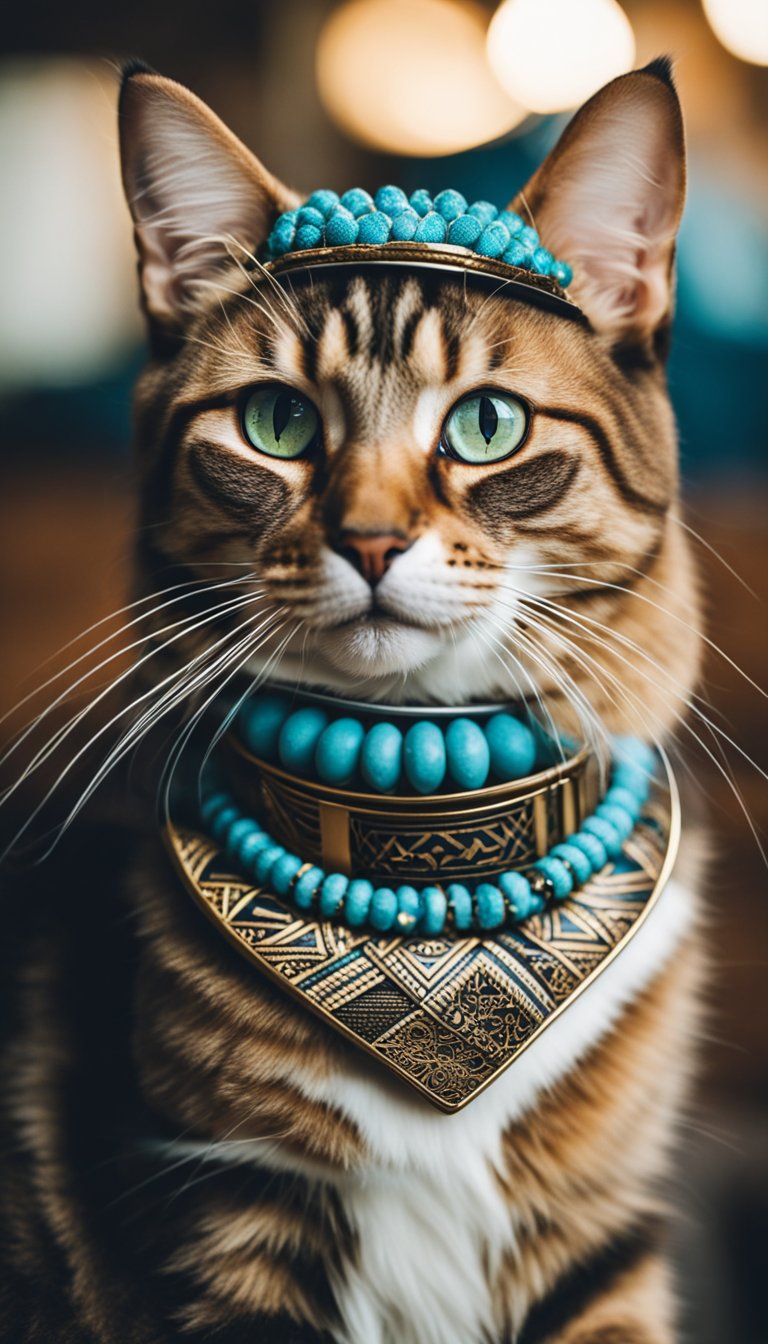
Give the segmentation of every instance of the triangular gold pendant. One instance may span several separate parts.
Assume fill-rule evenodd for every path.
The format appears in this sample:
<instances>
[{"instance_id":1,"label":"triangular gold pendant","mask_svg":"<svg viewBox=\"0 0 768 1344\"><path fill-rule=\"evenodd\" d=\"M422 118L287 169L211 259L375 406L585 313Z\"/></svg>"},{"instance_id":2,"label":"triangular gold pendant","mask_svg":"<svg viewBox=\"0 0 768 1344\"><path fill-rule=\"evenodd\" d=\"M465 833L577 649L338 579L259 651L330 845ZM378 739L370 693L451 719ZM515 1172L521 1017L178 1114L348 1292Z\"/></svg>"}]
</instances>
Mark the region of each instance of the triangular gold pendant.
<instances>
[{"instance_id":1,"label":"triangular gold pendant","mask_svg":"<svg viewBox=\"0 0 768 1344\"><path fill-rule=\"evenodd\" d=\"M674 780L667 766L668 782L656 784L638 826L625 844L622 858L591 879L577 894L514 928L480 937L447 936L436 938L375 935L328 922L312 922L278 897L238 876L216 843L189 828L169 824L166 838L186 886L215 924L260 969L315 1013L414 1087L442 1111L455 1112L486 1088L576 997L621 952L646 917L671 871L679 838L679 808Z\"/></svg>"}]
</instances>

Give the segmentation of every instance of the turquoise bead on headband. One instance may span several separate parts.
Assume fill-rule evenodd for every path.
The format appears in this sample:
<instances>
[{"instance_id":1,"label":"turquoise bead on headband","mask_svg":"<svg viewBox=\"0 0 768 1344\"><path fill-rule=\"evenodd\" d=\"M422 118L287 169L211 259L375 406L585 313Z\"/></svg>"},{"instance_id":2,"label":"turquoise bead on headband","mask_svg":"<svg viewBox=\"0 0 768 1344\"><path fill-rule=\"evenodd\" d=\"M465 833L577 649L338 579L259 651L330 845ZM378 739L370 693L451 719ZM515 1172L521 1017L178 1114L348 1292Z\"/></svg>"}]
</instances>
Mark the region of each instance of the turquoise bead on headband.
<instances>
[{"instance_id":1,"label":"turquoise bead on headband","mask_svg":"<svg viewBox=\"0 0 768 1344\"><path fill-rule=\"evenodd\" d=\"M434 198L424 189L415 190L409 197L400 187L385 184L373 196L359 187L346 191L341 197L329 190L317 190L299 207L279 215L266 242L265 258L273 262L286 255L322 247L380 246L392 241L464 247L478 255L547 277L565 290L572 280L572 268L542 245L537 232L513 211L499 209L486 200L469 204L461 193L452 189L441 190Z\"/></svg>"}]
</instances>

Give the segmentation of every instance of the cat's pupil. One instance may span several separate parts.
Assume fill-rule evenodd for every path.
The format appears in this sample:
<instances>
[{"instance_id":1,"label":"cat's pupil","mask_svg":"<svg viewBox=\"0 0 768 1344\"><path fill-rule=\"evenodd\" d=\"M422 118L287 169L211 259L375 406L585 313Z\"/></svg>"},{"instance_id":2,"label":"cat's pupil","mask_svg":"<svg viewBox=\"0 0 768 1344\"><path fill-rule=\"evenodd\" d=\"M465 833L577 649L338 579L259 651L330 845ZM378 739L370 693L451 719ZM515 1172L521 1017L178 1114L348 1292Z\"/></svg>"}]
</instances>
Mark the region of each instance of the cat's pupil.
<instances>
[{"instance_id":1,"label":"cat's pupil","mask_svg":"<svg viewBox=\"0 0 768 1344\"><path fill-rule=\"evenodd\" d=\"M488 447L498 428L498 414L491 398L482 395L479 405L479 429Z\"/></svg>"},{"instance_id":2,"label":"cat's pupil","mask_svg":"<svg viewBox=\"0 0 768 1344\"><path fill-rule=\"evenodd\" d=\"M276 398L273 410L273 430L275 441L279 443L282 434L290 421L294 400L290 392L283 391Z\"/></svg>"}]
</instances>

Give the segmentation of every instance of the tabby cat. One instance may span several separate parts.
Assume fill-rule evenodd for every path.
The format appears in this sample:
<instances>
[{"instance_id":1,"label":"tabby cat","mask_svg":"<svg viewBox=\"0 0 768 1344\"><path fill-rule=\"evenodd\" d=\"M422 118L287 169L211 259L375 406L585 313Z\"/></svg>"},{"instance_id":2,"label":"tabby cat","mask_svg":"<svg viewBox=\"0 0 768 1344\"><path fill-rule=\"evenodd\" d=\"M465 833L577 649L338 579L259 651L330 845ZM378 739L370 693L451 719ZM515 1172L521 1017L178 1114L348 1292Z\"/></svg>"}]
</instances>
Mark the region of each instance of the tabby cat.
<instances>
[{"instance_id":1,"label":"tabby cat","mask_svg":"<svg viewBox=\"0 0 768 1344\"><path fill-rule=\"evenodd\" d=\"M697 675L699 648L695 579L679 514L675 427L664 374L673 302L674 240L683 204L685 169L681 111L665 60L610 82L578 114L512 206L535 224L545 246L574 265L573 296L590 319L586 326L436 271L333 272L271 283L256 258L276 216L298 202L190 91L136 64L124 73L119 112L124 178L135 229L152 356L137 389L138 458L142 509L137 544L135 720L213 704L244 676L279 678L386 702L454 703L538 697L559 722L589 736L624 730L660 743L676 728ZM499 1080L457 1115L443 1116L259 976L206 925L171 874L148 812L140 858L134 834L83 835L72 851L83 875L77 899L57 903L55 870L32 938L15 951L23 982L8 1093L1 1338L13 1344L153 1344L173 1340L246 1344L665 1344L677 1338L675 1292L662 1238L671 1149L690 1071L700 959L691 859L685 853L654 911L625 951ZM467 391L492 388L519 397L531 415L524 444L500 463L469 465L441 451L441 424ZM292 459L262 453L244 435L237 409L246 391L274 383L320 418L316 446Z\"/></svg>"}]
</instances>

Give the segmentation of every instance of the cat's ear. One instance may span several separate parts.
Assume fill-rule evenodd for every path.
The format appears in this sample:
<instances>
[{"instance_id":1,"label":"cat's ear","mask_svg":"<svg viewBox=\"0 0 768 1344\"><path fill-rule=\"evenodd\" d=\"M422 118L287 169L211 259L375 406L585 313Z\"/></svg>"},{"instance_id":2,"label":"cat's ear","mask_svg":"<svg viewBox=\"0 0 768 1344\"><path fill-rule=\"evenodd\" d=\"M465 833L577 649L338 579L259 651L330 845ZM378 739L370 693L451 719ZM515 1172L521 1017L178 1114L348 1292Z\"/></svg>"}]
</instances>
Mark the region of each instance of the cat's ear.
<instances>
[{"instance_id":1,"label":"cat's ear","mask_svg":"<svg viewBox=\"0 0 768 1344\"><path fill-rule=\"evenodd\" d=\"M670 319L674 294L673 272L675 237L682 213L685 190L685 149L681 112L668 61L660 58L641 70L615 79L592 97L570 122L557 145L513 204L515 210L531 219L545 247L573 266L574 278L569 292L589 316L595 329L622 343L643 343Z\"/></svg>"},{"instance_id":2,"label":"cat's ear","mask_svg":"<svg viewBox=\"0 0 768 1344\"><path fill-rule=\"evenodd\" d=\"M164 330L177 330L194 308L206 284L232 256L242 261L267 235L274 216L296 204L296 198L264 169L256 158L201 100L182 86L135 62L124 71L119 104L119 121L123 182L134 222L144 302L150 321Z\"/></svg>"}]
</instances>

